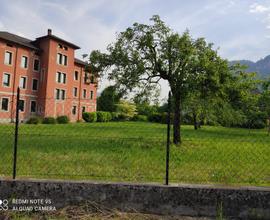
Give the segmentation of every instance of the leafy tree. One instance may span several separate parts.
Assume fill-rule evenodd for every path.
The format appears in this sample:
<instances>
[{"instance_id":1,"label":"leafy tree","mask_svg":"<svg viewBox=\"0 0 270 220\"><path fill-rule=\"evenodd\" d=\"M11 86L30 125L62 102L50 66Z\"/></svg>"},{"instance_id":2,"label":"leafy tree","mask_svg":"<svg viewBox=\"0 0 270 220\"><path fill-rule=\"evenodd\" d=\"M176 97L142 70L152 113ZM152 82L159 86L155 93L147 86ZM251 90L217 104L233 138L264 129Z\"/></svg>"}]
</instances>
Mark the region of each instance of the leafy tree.
<instances>
[{"instance_id":1,"label":"leafy tree","mask_svg":"<svg viewBox=\"0 0 270 220\"><path fill-rule=\"evenodd\" d=\"M128 120L134 117L135 114L137 113L135 104L132 103L127 101L122 100L117 104L116 105L116 112L119 113L119 117L125 120Z\"/></svg>"},{"instance_id":2,"label":"leafy tree","mask_svg":"<svg viewBox=\"0 0 270 220\"><path fill-rule=\"evenodd\" d=\"M106 88L102 91L102 92L100 96L98 97L97 102L97 110L100 111L104 111L115 112L116 110L116 104L119 103L120 100L122 96L123 95L119 92L118 92L115 86L110 86Z\"/></svg>"},{"instance_id":3,"label":"leafy tree","mask_svg":"<svg viewBox=\"0 0 270 220\"><path fill-rule=\"evenodd\" d=\"M266 119L265 114L260 108L258 102L261 96L261 93L259 89L260 80L257 77L256 73L246 73L246 67L241 65L237 65L231 66L230 71L231 69L230 82L226 84L226 92L228 100L234 110L238 111L244 115L243 121L238 123L241 127L252 128L264 128Z\"/></svg>"},{"instance_id":4,"label":"leafy tree","mask_svg":"<svg viewBox=\"0 0 270 220\"><path fill-rule=\"evenodd\" d=\"M181 143L181 125L180 114L182 109L182 105L189 94L199 89L202 91L202 98L215 93L220 90L228 72L228 68L227 61L221 59L213 49L213 45L208 43L202 38L196 39L192 39L188 31L185 32L181 35L172 31L157 15L151 17L152 24L149 25L136 23L119 34L115 43L108 46L108 53L102 53L98 51L93 51L90 56L90 61L92 68L95 72L108 73L110 79L115 80L118 86L126 90L132 91L135 87L143 90L152 86L155 87L161 79L166 80L169 84L173 97L174 110L173 135L173 140L175 144Z\"/></svg>"},{"instance_id":5,"label":"leafy tree","mask_svg":"<svg viewBox=\"0 0 270 220\"><path fill-rule=\"evenodd\" d=\"M268 127L268 133L270 136L270 78L263 81L262 82L262 93L260 97L258 102L260 107L260 110L266 113L267 117Z\"/></svg>"}]
</instances>

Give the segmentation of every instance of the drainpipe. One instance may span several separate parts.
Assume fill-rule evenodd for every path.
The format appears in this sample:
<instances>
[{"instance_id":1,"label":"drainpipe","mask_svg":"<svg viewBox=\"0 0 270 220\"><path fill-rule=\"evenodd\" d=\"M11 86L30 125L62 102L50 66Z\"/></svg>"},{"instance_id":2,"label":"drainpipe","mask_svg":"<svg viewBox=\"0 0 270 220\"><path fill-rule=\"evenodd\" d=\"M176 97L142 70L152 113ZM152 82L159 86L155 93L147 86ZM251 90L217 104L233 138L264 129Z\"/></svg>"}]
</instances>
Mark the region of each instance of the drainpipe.
<instances>
[{"instance_id":1,"label":"drainpipe","mask_svg":"<svg viewBox=\"0 0 270 220\"><path fill-rule=\"evenodd\" d=\"M15 56L15 60L14 64L15 64L14 68L13 77L12 95L12 100L11 104L12 102L11 115L11 122L14 122L14 110L15 96L16 98L15 94L16 90L15 86L16 76L17 67L17 63L18 59L17 61L18 51L18 46L16 46Z\"/></svg>"},{"instance_id":2,"label":"drainpipe","mask_svg":"<svg viewBox=\"0 0 270 220\"><path fill-rule=\"evenodd\" d=\"M79 86L79 99L78 110L78 114L77 118L78 122L80 120L81 108L80 110L81 102L81 95L82 83L83 69L81 66L81 72Z\"/></svg>"}]
</instances>

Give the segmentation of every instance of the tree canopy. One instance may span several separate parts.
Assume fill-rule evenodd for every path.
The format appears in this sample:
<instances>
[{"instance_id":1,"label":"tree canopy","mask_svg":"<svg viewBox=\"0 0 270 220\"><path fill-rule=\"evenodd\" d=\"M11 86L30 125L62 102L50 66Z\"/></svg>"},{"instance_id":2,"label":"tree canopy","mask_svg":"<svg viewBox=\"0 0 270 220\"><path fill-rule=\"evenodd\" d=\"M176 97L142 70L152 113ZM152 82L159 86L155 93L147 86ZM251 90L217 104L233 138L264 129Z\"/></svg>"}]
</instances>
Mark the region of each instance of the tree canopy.
<instances>
[{"instance_id":1,"label":"tree canopy","mask_svg":"<svg viewBox=\"0 0 270 220\"><path fill-rule=\"evenodd\" d=\"M116 86L126 91L132 91L136 90L141 92L150 90L156 87L157 83L162 79L167 81L170 87L173 96L174 116L173 126L174 130L173 140L175 144L181 143L181 113L187 99L191 97L198 99L212 99L226 97L225 90L227 84L231 83L231 75L227 60L221 58L211 43L207 43L204 38L193 39L188 30L181 34L175 32L171 29L161 20L159 16L155 15L150 20L150 24L143 24L135 23L124 31L118 34L116 41L108 46L106 54L99 51L93 51L90 55L91 68L96 72L103 74L108 74L108 77L116 82Z\"/></svg>"}]
</instances>

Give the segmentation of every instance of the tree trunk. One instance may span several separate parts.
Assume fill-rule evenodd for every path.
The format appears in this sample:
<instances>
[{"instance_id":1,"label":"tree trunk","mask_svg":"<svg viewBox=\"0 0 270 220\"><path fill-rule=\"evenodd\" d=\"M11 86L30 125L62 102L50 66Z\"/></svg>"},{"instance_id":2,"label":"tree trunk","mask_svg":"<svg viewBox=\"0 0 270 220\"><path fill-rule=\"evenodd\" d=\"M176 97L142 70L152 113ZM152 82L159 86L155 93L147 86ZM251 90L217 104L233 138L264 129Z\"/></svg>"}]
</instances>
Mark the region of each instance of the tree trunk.
<instances>
[{"instance_id":1,"label":"tree trunk","mask_svg":"<svg viewBox=\"0 0 270 220\"><path fill-rule=\"evenodd\" d=\"M193 112L193 119L194 125L194 129L197 130L198 128L197 116L195 112Z\"/></svg>"},{"instance_id":2,"label":"tree trunk","mask_svg":"<svg viewBox=\"0 0 270 220\"><path fill-rule=\"evenodd\" d=\"M181 142L181 120L180 116L181 110L181 105L180 96L174 96L174 114L173 131L173 140L174 144L180 144Z\"/></svg>"}]
</instances>

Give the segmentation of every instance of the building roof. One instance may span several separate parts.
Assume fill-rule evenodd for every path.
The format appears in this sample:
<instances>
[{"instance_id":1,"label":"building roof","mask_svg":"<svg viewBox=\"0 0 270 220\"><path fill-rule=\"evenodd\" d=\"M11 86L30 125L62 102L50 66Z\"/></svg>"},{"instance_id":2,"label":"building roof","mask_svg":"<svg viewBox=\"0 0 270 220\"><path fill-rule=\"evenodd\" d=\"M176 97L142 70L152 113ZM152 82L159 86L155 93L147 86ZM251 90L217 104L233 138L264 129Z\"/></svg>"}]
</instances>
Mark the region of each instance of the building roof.
<instances>
[{"instance_id":1,"label":"building roof","mask_svg":"<svg viewBox=\"0 0 270 220\"><path fill-rule=\"evenodd\" d=\"M22 46L36 50L39 50L39 48L35 47L32 40L25 38L14 34L8 33L10 32L0 31L0 39L2 39L8 41L12 43L18 44Z\"/></svg>"},{"instance_id":2,"label":"building roof","mask_svg":"<svg viewBox=\"0 0 270 220\"><path fill-rule=\"evenodd\" d=\"M52 34L52 30L50 29L48 29L48 34L40 37L36 38L37 41L43 39L48 38L53 39L57 41L59 41L75 49L80 49L80 47L72 43L67 41Z\"/></svg>"},{"instance_id":3,"label":"building roof","mask_svg":"<svg viewBox=\"0 0 270 220\"><path fill-rule=\"evenodd\" d=\"M86 62L76 58L74 60L75 63L81 65L85 66L88 64Z\"/></svg>"}]
</instances>

